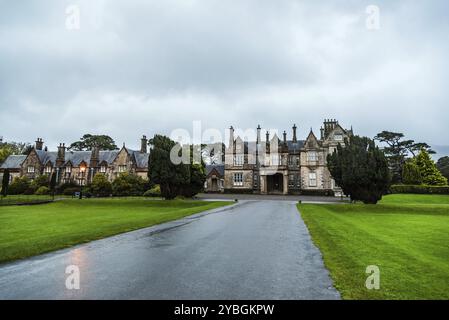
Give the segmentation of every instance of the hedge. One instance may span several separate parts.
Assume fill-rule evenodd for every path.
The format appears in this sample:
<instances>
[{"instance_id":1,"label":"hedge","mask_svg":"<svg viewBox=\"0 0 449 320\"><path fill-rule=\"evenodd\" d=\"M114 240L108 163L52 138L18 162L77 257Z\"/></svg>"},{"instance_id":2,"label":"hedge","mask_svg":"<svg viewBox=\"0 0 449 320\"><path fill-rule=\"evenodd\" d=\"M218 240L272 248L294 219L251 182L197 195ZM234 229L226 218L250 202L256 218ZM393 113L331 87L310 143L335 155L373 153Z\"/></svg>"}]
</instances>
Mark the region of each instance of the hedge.
<instances>
[{"instance_id":1,"label":"hedge","mask_svg":"<svg viewBox=\"0 0 449 320\"><path fill-rule=\"evenodd\" d=\"M331 196L331 197L335 196L335 194L333 190L329 189L302 189L299 193L300 195L309 196Z\"/></svg>"},{"instance_id":2,"label":"hedge","mask_svg":"<svg viewBox=\"0 0 449 320\"><path fill-rule=\"evenodd\" d=\"M406 193L411 194L449 194L449 186L440 186L418 185L392 185L390 188L390 192L394 194Z\"/></svg>"}]
</instances>

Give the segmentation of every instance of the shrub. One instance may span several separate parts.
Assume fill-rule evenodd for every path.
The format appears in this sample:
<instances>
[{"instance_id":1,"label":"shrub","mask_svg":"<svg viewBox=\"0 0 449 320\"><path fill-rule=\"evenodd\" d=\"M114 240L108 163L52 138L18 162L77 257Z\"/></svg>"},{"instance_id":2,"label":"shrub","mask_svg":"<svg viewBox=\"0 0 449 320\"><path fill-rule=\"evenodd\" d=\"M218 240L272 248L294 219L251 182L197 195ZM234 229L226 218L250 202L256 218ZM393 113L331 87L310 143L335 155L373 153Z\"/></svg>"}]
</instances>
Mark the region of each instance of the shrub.
<instances>
[{"instance_id":1,"label":"shrub","mask_svg":"<svg viewBox=\"0 0 449 320\"><path fill-rule=\"evenodd\" d=\"M12 182L9 187L8 193L12 195L24 194L30 187L30 183L29 179L25 176L21 177L16 177Z\"/></svg>"},{"instance_id":2,"label":"shrub","mask_svg":"<svg viewBox=\"0 0 449 320\"><path fill-rule=\"evenodd\" d=\"M161 197L161 193L160 186L158 185L156 185L151 188L152 189L147 190L144 194L145 197Z\"/></svg>"},{"instance_id":3,"label":"shrub","mask_svg":"<svg viewBox=\"0 0 449 320\"><path fill-rule=\"evenodd\" d=\"M406 193L413 194L449 194L449 186L440 186L418 185L392 185L390 188L390 192L396 194Z\"/></svg>"},{"instance_id":4,"label":"shrub","mask_svg":"<svg viewBox=\"0 0 449 320\"><path fill-rule=\"evenodd\" d=\"M335 196L335 194L333 190L327 189L323 190L317 189L316 190L312 189L309 190L305 189L306 190L301 190L300 194L302 195L311 196Z\"/></svg>"},{"instance_id":5,"label":"shrub","mask_svg":"<svg viewBox=\"0 0 449 320\"><path fill-rule=\"evenodd\" d=\"M48 195L50 191L50 189L49 188L45 186L42 186L40 187L36 190L35 195Z\"/></svg>"},{"instance_id":6,"label":"shrub","mask_svg":"<svg viewBox=\"0 0 449 320\"><path fill-rule=\"evenodd\" d=\"M114 196L140 196L143 194L146 183L146 181L139 176L127 173L122 173L113 181L112 186L112 191Z\"/></svg>"},{"instance_id":7,"label":"shrub","mask_svg":"<svg viewBox=\"0 0 449 320\"><path fill-rule=\"evenodd\" d=\"M110 196L112 193L112 184L110 183L105 175L100 173L97 173L94 177L92 183L90 187L90 192L94 195L99 197L103 197Z\"/></svg>"},{"instance_id":8,"label":"shrub","mask_svg":"<svg viewBox=\"0 0 449 320\"><path fill-rule=\"evenodd\" d=\"M46 175L39 175L32 181L30 185L31 187L32 188L36 190L43 186L49 187L49 177Z\"/></svg>"}]
</instances>

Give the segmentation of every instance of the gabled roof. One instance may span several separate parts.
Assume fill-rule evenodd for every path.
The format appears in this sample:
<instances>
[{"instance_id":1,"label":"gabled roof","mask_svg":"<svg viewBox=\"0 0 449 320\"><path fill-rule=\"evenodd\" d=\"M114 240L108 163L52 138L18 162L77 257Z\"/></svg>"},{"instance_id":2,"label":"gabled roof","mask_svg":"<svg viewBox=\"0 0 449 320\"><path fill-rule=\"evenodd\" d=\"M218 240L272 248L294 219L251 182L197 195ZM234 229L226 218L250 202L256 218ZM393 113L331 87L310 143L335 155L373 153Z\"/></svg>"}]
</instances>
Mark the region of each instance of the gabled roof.
<instances>
[{"instance_id":1,"label":"gabled roof","mask_svg":"<svg viewBox=\"0 0 449 320\"><path fill-rule=\"evenodd\" d=\"M0 166L1 169L20 169L21 167L21 165L26 158L28 156L24 155L10 155L5 160Z\"/></svg>"},{"instance_id":2,"label":"gabled roof","mask_svg":"<svg viewBox=\"0 0 449 320\"><path fill-rule=\"evenodd\" d=\"M304 147L309 147L308 144L310 143L314 143L318 148L320 145L320 144L318 140L313 132L312 128L307 138L304 143Z\"/></svg>"},{"instance_id":3,"label":"gabled roof","mask_svg":"<svg viewBox=\"0 0 449 320\"><path fill-rule=\"evenodd\" d=\"M132 153L135 159L136 164L138 168L146 168L148 165L149 157L149 153L142 153L139 151L132 151ZM130 149L129 151L131 151Z\"/></svg>"},{"instance_id":4,"label":"gabled roof","mask_svg":"<svg viewBox=\"0 0 449 320\"><path fill-rule=\"evenodd\" d=\"M206 165L205 170L206 168L206 176L210 176L208 175L215 170L220 176L224 176L224 165L222 164L219 164L215 165Z\"/></svg>"}]
</instances>

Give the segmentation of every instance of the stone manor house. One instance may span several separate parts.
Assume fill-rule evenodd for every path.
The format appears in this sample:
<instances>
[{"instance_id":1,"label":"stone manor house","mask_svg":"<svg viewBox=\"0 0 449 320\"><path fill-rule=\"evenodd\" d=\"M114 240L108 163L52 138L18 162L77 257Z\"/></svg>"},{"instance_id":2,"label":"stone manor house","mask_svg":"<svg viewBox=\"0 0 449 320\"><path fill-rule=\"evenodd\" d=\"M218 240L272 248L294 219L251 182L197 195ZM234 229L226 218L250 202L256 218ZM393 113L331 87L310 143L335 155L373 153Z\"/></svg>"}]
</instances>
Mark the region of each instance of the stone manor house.
<instances>
[{"instance_id":1,"label":"stone manor house","mask_svg":"<svg viewBox=\"0 0 449 320\"><path fill-rule=\"evenodd\" d=\"M316 137L312 129L305 140L297 140L296 125L292 127L292 138L288 139L284 130L282 140L275 134L271 138L268 130L265 135L265 141L261 139L261 126L257 127L257 141L243 141L240 136L235 137L233 127L230 128L230 139L225 151L224 164L206 165L206 175L205 192L276 194L331 194L340 195L341 191L331 177L326 165L326 157L336 149L337 145L353 134L352 129L348 130L343 129L336 120L325 120L320 130L320 138ZM104 173L111 182L121 173L127 172L147 178L149 154L147 150L148 139L144 135L141 139L141 147L138 151L129 149L124 146L119 150L102 151L95 148L91 151L69 151L62 142L55 151L48 151L42 139L38 138L32 151L27 155L10 155L0 166L0 180L5 169L9 169L12 178L19 176L26 176L32 179L39 175L56 173L57 183L75 182L79 185L87 185L97 173Z\"/></svg>"},{"instance_id":2,"label":"stone manor house","mask_svg":"<svg viewBox=\"0 0 449 320\"><path fill-rule=\"evenodd\" d=\"M333 152L339 144L343 144L345 138L353 134L352 129L346 130L334 119L325 121L320 129L320 138L316 137L311 128L306 140L298 140L296 132L297 126L293 125L291 139L287 139L287 134L284 130L282 140L275 134L272 138L267 130L265 141L261 141L261 126L257 127L257 141L244 141L239 137L234 137L234 128L230 127L230 140L225 152L225 164L211 165L206 167L207 178L205 191L212 192L269 194L330 194L341 195L341 190L335 183L331 176L326 163L327 155Z\"/></svg>"}]
</instances>

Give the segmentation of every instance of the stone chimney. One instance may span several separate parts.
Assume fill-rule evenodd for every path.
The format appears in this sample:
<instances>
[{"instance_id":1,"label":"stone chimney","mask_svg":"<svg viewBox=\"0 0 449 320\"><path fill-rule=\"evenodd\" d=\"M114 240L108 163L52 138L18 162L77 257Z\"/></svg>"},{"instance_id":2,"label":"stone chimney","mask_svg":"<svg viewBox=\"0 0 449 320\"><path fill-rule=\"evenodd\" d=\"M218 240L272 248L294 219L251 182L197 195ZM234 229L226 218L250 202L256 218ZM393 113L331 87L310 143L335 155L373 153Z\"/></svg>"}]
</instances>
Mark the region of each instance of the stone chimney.
<instances>
[{"instance_id":1,"label":"stone chimney","mask_svg":"<svg viewBox=\"0 0 449 320\"><path fill-rule=\"evenodd\" d=\"M65 160L65 151L66 149L65 144L61 143L60 144L58 147L58 151L57 155L56 164L57 167L61 167L64 164Z\"/></svg>"},{"instance_id":2,"label":"stone chimney","mask_svg":"<svg viewBox=\"0 0 449 320\"><path fill-rule=\"evenodd\" d=\"M293 130L293 142L296 143L297 141L297 137L296 133L297 127L295 123L292 128Z\"/></svg>"},{"instance_id":3,"label":"stone chimney","mask_svg":"<svg viewBox=\"0 0 449 320\"><path fill-rule=\"evenodd\" d=\"M147 135L143 135L143 137L141 139L141 147L140 152L143 153L147 153L147 150L148 140L146 136Z\"/></svg>"},{"instance_id":4,"label":"stone chimney","mask_svg":"<svg viewBox=\"0 0 449 320\"><path fill-rule=\"evenodd\" d=\"M37 138L37 140L35 142L35 149L37 150L41 150L43 149L43 145L44 143L42 139L43 138Z\"/></svg>"},{"instance_id":5,"label":"stone chimney","mask_svg":"<svg viewBox=\"0 0 449 320\"><path fill-rule=\"evenodd\" d=\"M336 119L325 119L324 122L324 137L322 138L327 138L327 137L333 129L337 126L338 122Z\"/></svg>"},{"instance_id":6,"label":"stone chimney","mask_svg":"<svg viewBox=\"0 0 449 320\"><path fill-rule=\"evenodd\" d=\"M320 135L321 133L320 138L322 140L324 140L324 129L322 126L320 129Z\"/></svg>"},{"instance_id":7,"label":"stone chimney","mask_svg":"<svg viewBox=\"0 0 449 320\"><path fill-rule=\"evenodd\" d=\"M269 152L270 140L270 135L269 131L266 131L266 152Z\"/></svg>"},{"instance_id":8,"label":"stone chimney","mask_svg":"<svg viewBox=\"0 0 449 320\"><path fill-rule=\"evenodd\" d=\"M287 137L286 139L287 134L285 130L283 133L283 142L286 147L287 144Z\"/></svg>"},{"instance_id":9,"label":"stone chimney","mask_svg":"<svg viewBox=\"0 0 449 320\"><path fill-rule=\"evenodd\" d=\"M261 141L261 129L260 125L258 125L257 130L257 143L258 145Z\"/></svg>"},{"instance_id":10,"label":"stone chimney","mask_svg":"<svg viewBox=\"0 0 449 320\"><path fill-rule=\"evenodd\" d=\"M234 144L234 129L232 125L229 129L230 130L229 143L229 148L233 148Z\"/></svg>"},{"instance_id":11,"label":"stone chimney","mask_svg":"<svg viewBox=\"0 0 449 320\"><path fill-rule=\"evenodd\" d=\"M96 145L94 145L91 151L90 166L90 168L94 168L98 167L99 163L99 147Z\"/></svg>"}]
</instances>

